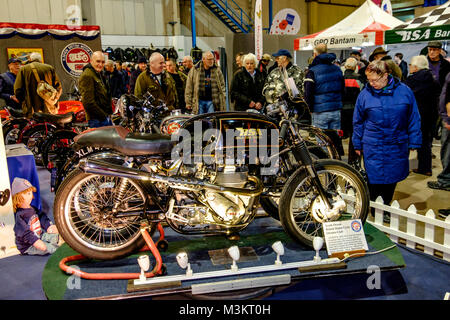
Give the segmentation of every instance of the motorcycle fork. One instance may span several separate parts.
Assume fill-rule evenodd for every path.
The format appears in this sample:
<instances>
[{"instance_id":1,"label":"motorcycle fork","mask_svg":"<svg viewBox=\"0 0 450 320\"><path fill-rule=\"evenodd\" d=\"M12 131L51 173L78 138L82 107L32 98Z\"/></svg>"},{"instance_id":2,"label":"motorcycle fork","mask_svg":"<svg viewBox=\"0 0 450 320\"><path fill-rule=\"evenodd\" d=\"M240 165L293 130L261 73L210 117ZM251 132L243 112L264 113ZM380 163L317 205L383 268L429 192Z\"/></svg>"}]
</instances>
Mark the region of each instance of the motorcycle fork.
<instances>
[{"instance_id":1,"label":"motorcycle fork","mask_svg":"<svg viewBox=\"0 0 450 320\"><path fill-rule=\"evenodd\" d=\"M297 136L297 138L294 144L293 151L294 157L306 167L306 169L311 177L312 183L316 189L328 209L332 209L332 205L322 184L318 176L315 168L314 163L308 150L306 144L303 139L302 139Z\"/></svg>"}]
</instances>

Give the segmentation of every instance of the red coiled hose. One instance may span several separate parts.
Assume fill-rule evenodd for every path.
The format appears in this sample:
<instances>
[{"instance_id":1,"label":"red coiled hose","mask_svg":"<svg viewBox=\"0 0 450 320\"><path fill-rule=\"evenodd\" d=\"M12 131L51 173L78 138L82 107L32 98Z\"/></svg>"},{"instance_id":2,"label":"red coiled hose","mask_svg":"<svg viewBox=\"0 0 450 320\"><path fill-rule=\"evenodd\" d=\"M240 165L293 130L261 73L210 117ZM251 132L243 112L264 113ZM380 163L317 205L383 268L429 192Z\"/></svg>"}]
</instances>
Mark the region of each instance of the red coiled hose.
<instances>
[{"instance_id":1,"label":"red coiled hose","mask_svg":"<svg viewBox=\"0 0 450 320\"><path fill-rule=\"evenodd\" d=\"M90 273L82 271L66 265L66 263L73 261L78 261L88 259L82 255L74 255L62 259L59 263L60 269L69 274L73 274L79 276L80 278L92 280L103 280L134 279L138 279L141 273ZM146 278L150 278L160 274L162 274L161 268L162 266L162 259L160 253L148 232L145 226L141 228L141 233L147 245L140 251L144 251L144 249L149 249L152 253L156 260L156 264L153 270L149 272L145 273ZM158 223L158 231L160 232L160 236L159 240L164 240L164 231L160 223Z\"/></svg>"}]
</instances>

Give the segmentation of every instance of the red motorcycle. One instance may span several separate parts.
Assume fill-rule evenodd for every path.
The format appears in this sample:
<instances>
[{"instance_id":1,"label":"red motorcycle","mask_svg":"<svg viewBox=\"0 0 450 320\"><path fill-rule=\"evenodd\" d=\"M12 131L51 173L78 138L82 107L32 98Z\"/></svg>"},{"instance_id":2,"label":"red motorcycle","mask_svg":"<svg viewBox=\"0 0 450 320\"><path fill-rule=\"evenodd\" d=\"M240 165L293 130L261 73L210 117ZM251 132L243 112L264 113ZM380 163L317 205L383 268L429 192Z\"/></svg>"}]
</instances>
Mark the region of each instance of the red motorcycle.
<instances>
[{"instance_id":1,"label":"red motorcycle","mask_svg":"<svg viewBox=\"0 0 450 320\"><path fill-rule=\"evenodd\" d=\"M22 116L16 117L12 117L3 124L3 129L5 144L23 143L33 152L37 165L43 164L41 152L41 147L47 137L52 133L59 130L71 130L76 134L82 131L74 130L72 123L84 123L86 122L84 109L82 103L78 101L64 101L60 103L59 114L54 115L38 112L34 112L32 119L28 119Z\"/></svg>"}]
</instances>

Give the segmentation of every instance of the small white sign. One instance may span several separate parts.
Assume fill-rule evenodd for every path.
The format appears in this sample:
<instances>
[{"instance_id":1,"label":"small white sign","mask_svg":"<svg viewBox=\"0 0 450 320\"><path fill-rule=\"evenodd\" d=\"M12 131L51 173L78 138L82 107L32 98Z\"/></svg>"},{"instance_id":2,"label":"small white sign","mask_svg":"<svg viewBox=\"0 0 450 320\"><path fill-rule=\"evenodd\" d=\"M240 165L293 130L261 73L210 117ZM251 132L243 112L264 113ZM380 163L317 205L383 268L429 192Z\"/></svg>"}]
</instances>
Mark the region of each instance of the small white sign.
<instances>
[{"instance_id":1,"label":"small white sign","mask_svg":"<svg viewBox=\"0 0 450 320\"><path fill-rule=\"evenodd\" d=\"M355 220L350 220L327 222L323 224L323 228L327 252L329 256L336 253L359 251L363 250L367 251L368 247L363 228L363 226L360 219L353 219Z\"/></svg>"}]
</instances>

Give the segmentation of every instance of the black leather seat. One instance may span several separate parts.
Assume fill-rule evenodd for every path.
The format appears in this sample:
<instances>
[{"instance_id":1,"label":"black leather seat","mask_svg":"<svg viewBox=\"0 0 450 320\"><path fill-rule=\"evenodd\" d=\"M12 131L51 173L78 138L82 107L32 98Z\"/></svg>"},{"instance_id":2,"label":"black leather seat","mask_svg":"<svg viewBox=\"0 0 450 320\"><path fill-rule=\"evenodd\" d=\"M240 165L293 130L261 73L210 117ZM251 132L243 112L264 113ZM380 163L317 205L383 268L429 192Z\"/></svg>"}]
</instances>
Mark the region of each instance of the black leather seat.
<instances>
[{"instance_id":1,"label":"black leather seat","mask_svg":"<svg viewBox=\"0 0 450 320\"><path fill-rule=\"evenodd\" d=\"M34 119L39 122L48 122L61 125L67 124L72 122L74 118L74 114L73 112L65 113L67 114L56 115L45 113L40 112L36 112L34 113L33 114L33 119Z\"/></svg>"},{"instance_id":2,"label":"black leather seat","mask_svg":"<svg viewBox=\"0 0 450 320\"><path fill-rule=\"evenodd\" d=\"M143 133L137 133L129 132L126 128L119 126L107 126L109 127L104 127L93 129L79 135L74 138L75 143L82 147L87 146L102 148L106 148L116 150L126 155L131 156L146 155L165 154L170 153L176 141L172 142L169 135Z\"/></svg>"},{"instance_id":3,"label":"black leather seat","mask_svg":"<svg viewBox=\"0 0 450 320\"><path fill-rule=\"evenodd\" d=\"M20 118L24 117L24 114L22 110L18 110L13 108L9 106L6 106L6 108L12 117L16 118Z\"/></svg>"}]
</instances>

